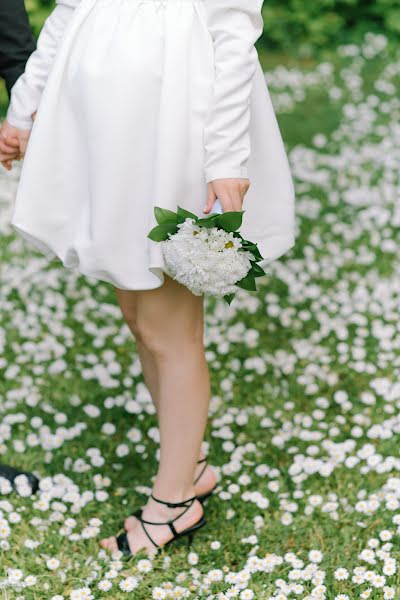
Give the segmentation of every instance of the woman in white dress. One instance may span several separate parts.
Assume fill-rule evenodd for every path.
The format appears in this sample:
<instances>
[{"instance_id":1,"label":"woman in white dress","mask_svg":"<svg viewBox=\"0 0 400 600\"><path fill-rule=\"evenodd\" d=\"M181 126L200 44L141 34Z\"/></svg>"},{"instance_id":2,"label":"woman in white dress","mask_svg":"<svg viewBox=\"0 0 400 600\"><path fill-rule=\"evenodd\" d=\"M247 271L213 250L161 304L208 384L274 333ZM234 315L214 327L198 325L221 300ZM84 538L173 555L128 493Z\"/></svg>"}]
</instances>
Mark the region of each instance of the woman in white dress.
<instances>
[{"instance_id":1,"label":"woman in white dress","mask_svg":"<svg viewBox=\"0 0 400 600\"><path fill-rule=\"evenodd\" d=\"M245 209L242 235L258 243L265 265L288 251L294 244L294 192L288 162L254 43L262 34L261 0L59 0L46 22L25 71L14 86L2 137L29 137L11 225L50 258L59 258L65 266L113 285L124 317L136 340L145 380L157 409L160 432L160 463L148 504L125 521L126 533L102 540L103 547L130 555L143 548L151 550L186 534L190 541L194 532L205 524L203 501L216 486L216 475L200 451L208 413L210 386L203 341L203 300L166 275L160 247L146 236L155 223L153 211L155 204L175 211L178 204L200 216L209 213L218 197L225 211Z\"/></svg>"}]
</instances>

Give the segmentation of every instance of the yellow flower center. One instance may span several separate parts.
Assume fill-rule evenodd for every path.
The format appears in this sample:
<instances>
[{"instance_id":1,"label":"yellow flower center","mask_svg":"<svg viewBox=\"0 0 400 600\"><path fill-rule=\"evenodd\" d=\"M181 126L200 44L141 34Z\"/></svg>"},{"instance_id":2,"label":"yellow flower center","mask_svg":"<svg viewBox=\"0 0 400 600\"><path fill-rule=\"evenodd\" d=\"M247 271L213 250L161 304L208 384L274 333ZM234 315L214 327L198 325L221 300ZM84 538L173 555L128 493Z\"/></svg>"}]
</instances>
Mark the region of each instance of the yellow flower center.
<instances>
[{"instance_id":1,"label":"yellow flower center","mask_svg":"<svg viewBox=\"0 0 400 600\"><path fill-rule=\"evenodd\" d=\"M234 246L233 242L231 241L230 241L225 244L225 248L230 248Z\"/></svg>"}]
</instances>

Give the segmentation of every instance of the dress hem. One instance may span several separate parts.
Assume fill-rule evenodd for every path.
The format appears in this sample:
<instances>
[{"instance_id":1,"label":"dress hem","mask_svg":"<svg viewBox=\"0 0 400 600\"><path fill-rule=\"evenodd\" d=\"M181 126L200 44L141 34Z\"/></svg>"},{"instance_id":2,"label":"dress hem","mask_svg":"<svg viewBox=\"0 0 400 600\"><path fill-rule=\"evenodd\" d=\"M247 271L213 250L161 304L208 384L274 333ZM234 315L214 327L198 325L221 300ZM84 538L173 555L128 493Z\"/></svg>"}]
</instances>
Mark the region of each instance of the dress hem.
<instances>
[{"instance_id":1,"label":"dress hem","mask_svg":"<svg viewBox=\"0 0 400 600\"><path fill-rule=\"evenodd\" d=\"M157 269L162 275L163 271L160 266L153 265L148 268L159 279L160 284L155 286L151 286L147 283L136 283L134 288L131 286L127 287L118 284L110 278L96 276L88 270L84 269L80 266L70 266L66 263L65 259L60 251L53 249L46 243L20 223L12 222L11 227L24 238L30 245L43 254L46 259L50 262L53 260L59 260L64 267L70 271L98 281L107 283L119 289L126 291L143 291L157 289L163 285L164 281L164 277L161 278L160 274L155 272Z\"/></svg>"}]
</instances>

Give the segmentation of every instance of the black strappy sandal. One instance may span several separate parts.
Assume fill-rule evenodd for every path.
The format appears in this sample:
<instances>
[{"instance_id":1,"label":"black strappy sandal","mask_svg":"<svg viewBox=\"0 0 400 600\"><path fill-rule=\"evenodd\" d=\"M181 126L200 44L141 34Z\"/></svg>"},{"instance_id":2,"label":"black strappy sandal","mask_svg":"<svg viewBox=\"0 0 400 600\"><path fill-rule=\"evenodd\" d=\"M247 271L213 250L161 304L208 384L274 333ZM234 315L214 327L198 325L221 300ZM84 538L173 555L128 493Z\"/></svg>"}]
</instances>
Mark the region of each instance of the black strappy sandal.
<instances>
[{"instance_id":1,"label":"black strappy sandal","mask_svg":"<svg viewBox=\"0 0 400 600\"><path fill-rule=\"evenodd\" d=\"M196 499L200 501L203 504L205 500L211 496L214 492L218 484L216 484L212 489L205 493L201 495L196 496ZM200 473L194 482L194 486L198 482L205 471L207 467L207 457L202 459L198 460L198 464L205 463ZM141 507L134 512L129 516L133 516L137 518L141 517L142 511ZM121 523L121 528L123 528L125 524Z\"/></svg>"},{"instance_id":2,"label":"black strappy sandal","mask_svg":"<svg viewBox=\"0 0 400 600\"><path fill-rule=\"evenodd\" d=\"M197 496L197 499L202 503L213 494L214 491L217 487L217 483L212 489L205 493ZM194 481L194 485L198 482L205 471L207 467L207 458L202 458L204 459L197 460L198 464L205 463L203 468L198 476Z\"/></svg>"},{"instance_id":3,"label":"black strappy sandal","mask_svg":"<svg viewBox=\"0 0 400 600\"><path fill-rule=\"evenodd\" d=\"M173 524L175 521L188 511L197 497L195 496L184 501L177 503L168 502L155 498L153 494L150 496L157 502L165 505L171 508L185 507L185 510L176 517L166 522L153 522L143 519L142 514L142 510L140 509L133 515L140 521L142 528L146 535L153 545L157 548L165 547L169 544L185 536L188 536L188 546L190 546L195 532L205 525L207 522L204 515L192 526L180 532L176 530ZM148 532L144 524L159 525L168 525L170 528L173 535L173 538L161 546L158 545L152 538ZM126 532L119 535L116 539L118 548L125 556L130 557L132 554L129 545L127 533Z\"/></svg>"}]
</instances>

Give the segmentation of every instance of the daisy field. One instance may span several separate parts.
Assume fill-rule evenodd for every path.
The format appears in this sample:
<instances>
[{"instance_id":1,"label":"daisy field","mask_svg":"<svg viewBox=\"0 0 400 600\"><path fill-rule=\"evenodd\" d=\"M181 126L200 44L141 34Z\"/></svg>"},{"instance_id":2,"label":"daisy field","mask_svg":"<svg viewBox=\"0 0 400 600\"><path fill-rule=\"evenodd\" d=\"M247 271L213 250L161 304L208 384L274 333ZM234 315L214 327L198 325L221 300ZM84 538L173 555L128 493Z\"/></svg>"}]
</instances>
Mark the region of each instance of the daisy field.
<instances>
[{"instance_id":1,"label":"daisy field","mask_svg":"<svg viewBox=\"0 0 400 600\"><path fill-rule=\"evenodd\" d=\"M400 213L399 190L400 132L400 53L390 48L385 36L368 32L360 43L341 45L326 60L282 62L261 56L293 172L297 196L297 245L283 258L270 266L268 276L258 280L258 293L241 290L229 307L223 300L207 300L205 339L212 380L212 393L205 449L220 478L217 491L205 504L208 524L188 548L183 540L151 557L141 554L127 562L100 549L99 540L118 531L123 518L146 501L157 466L159 438L154 408L143 379L134 340L123 322L110 285L79 276L35 252L10 229L9 220L19 172L0 170L0 461L33 471L41 478L40 490L33 496L22 480L16 491L0 479L0 600L196 599L339 600L400 598L399 552L400 516L400 319Z\"/></svg>"}]
</instances>

